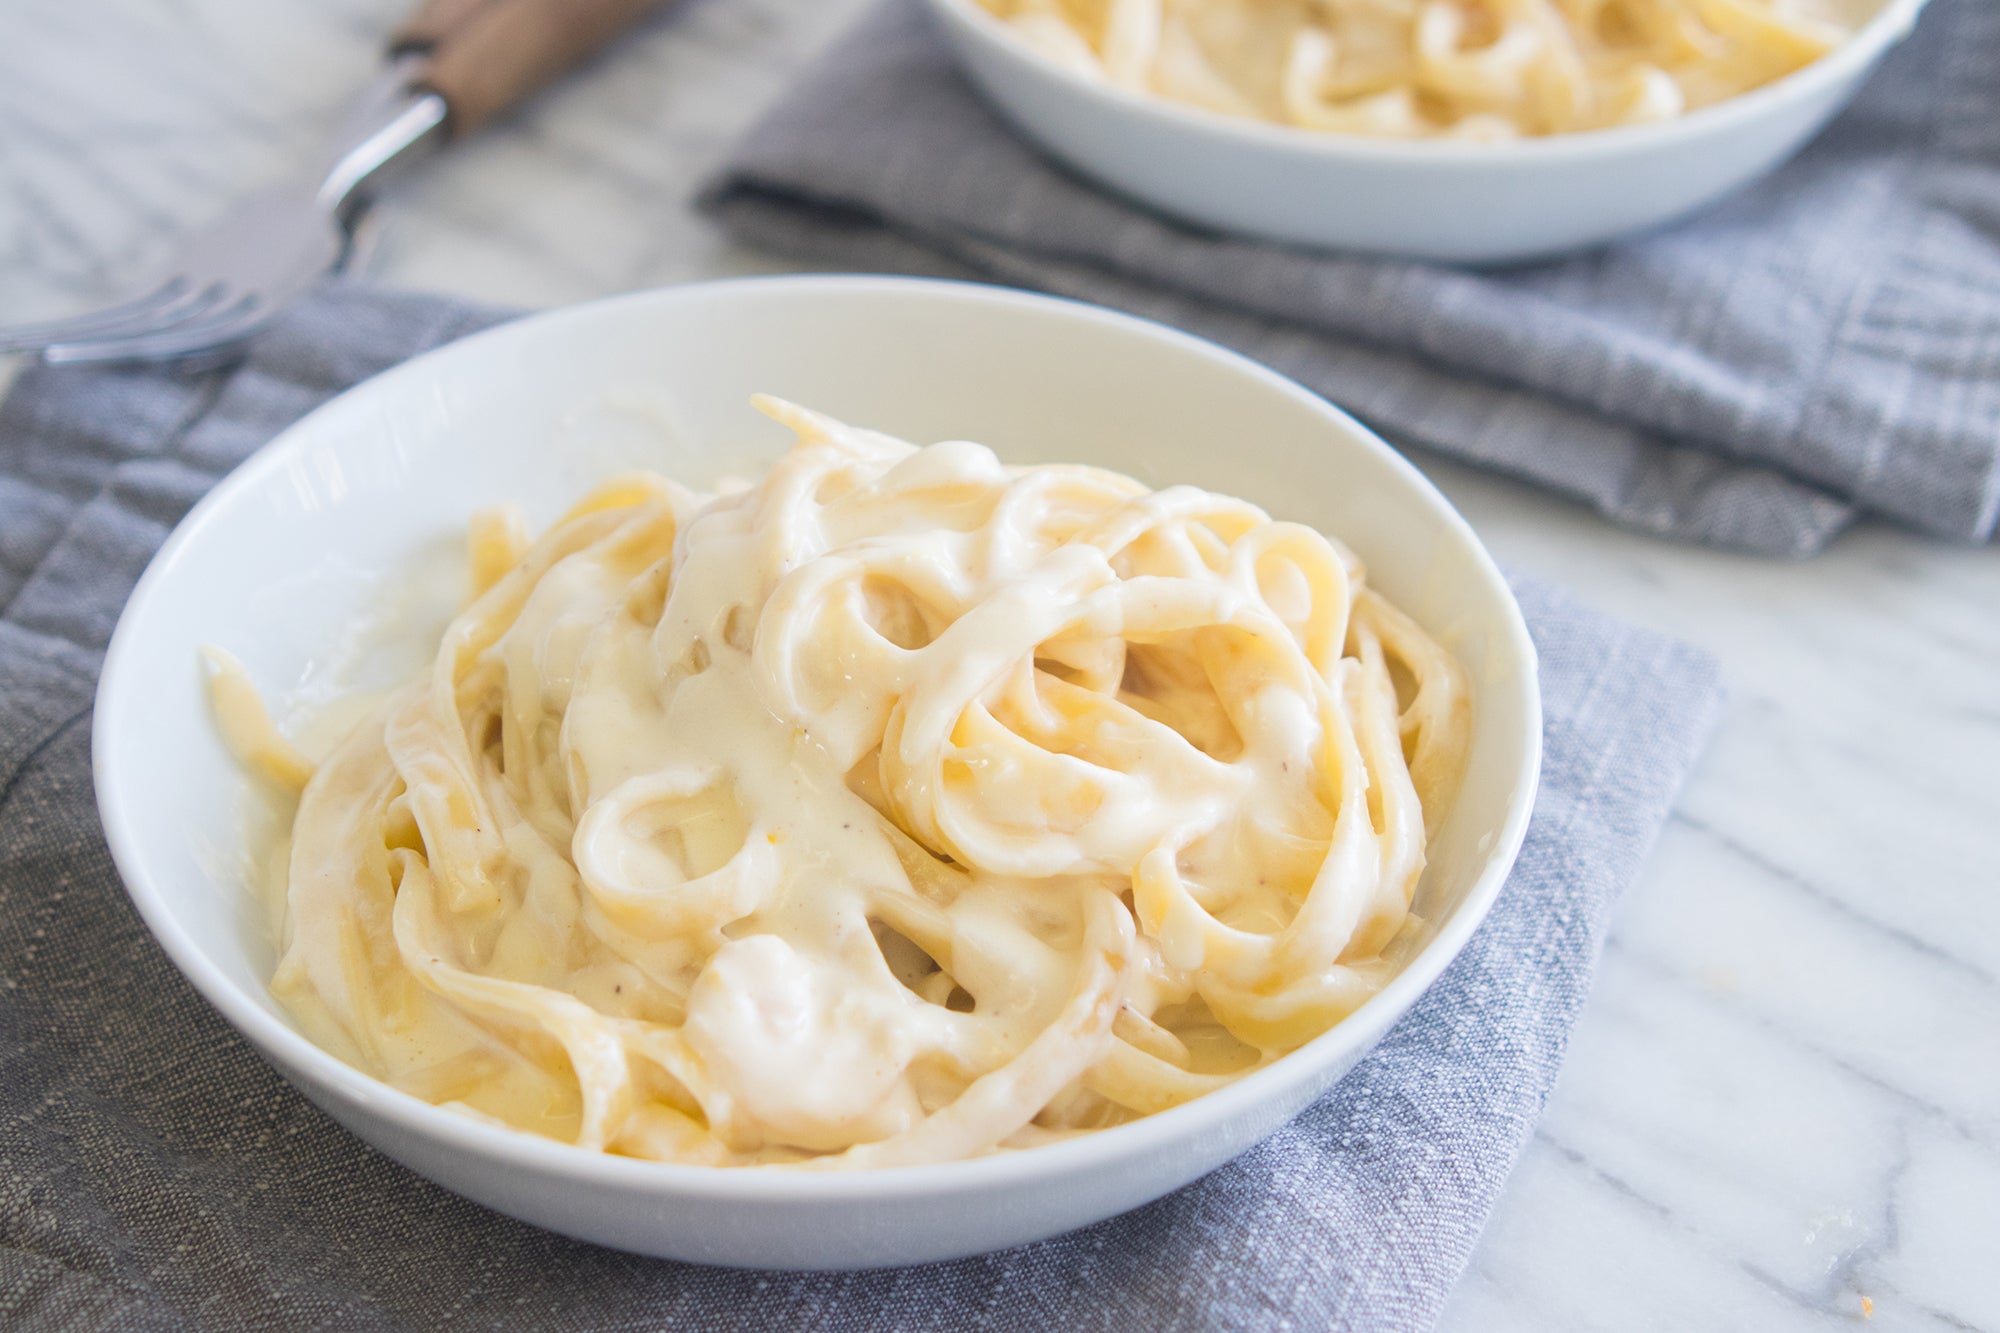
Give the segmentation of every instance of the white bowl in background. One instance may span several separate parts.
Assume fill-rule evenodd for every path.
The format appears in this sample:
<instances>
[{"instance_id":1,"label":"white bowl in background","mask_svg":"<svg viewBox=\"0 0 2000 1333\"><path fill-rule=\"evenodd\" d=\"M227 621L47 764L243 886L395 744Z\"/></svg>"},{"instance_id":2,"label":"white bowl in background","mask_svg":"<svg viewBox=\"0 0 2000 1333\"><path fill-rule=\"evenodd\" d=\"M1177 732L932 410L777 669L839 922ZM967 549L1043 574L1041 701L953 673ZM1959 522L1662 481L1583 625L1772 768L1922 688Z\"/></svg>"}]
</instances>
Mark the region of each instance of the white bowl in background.
<instances>
[{"instance_id":1,"label":"white bowl in background","mask_svg":"<svg viewBox=\"0 0 2000 1333\"><path fill-rule=\"evenodd\" d=\"M1339 135L1222 115L1112 85L1050 62L976 0L926 0L965 71L1003 116L1056 158L1117 191L1183 221L1264 240L1410 258L1469 263L1520 261L1581 249L1678 218L1771 171L1803 146L1854 94L1885 53L1910 32L1926 0L1888 0L1852 38L1823 58L1770 84L1665 122L1494 143L1445 140L1403 141Z\"/></svg>"},{"instance_id":2,"label":"white bowl in background","mask_svg":"<svg viewBox=\"0 0 2000 1333\"><path fill-rule=\"evenodd\" d=\"M1075 1228L1153 1199L1220 1165L1296 1115L1364 1055L1448 964L1487 911L1519 849L1536 785L1541 734L1534 650L1507 585L1465 522L1410 464L1345 414L1273 371L1168 328L1080 304L969 285L875 278L745 279L642 293L524 319L430 353L368 381L305 417L242 465L184 519L142 577L109 647L95 710L93 764L108 844L140 914L184 975L299 1090L367 1142L451 1189L533 1224L637 1252L740 1266L843 1268L907 1264L1005 1247ZM1372 580L1462 656L1474 687L1474 730L1466 779L1417 896L1436 932L1400 976L1337 1028L1268 1068L1181 1108L1057 1145L949 1164L842 1174L676 1166L609 1156L458 1116L383 1085L305 1040L266 992L274 961L268 926L247 885L249 783L216 735L198 656L206 643L231 649L273 699L325 690L330 659L386 683L428 660L461 576L411 579L411 571L447 565L475 508L520 499L541 523L614 469L644 465L696 482L758 470L790 437L746 405L763 390L920 441L974 437L1015 461L1076 460L1226 490L1340 535L1366 559Z\"/></svg>"}]
</instances>

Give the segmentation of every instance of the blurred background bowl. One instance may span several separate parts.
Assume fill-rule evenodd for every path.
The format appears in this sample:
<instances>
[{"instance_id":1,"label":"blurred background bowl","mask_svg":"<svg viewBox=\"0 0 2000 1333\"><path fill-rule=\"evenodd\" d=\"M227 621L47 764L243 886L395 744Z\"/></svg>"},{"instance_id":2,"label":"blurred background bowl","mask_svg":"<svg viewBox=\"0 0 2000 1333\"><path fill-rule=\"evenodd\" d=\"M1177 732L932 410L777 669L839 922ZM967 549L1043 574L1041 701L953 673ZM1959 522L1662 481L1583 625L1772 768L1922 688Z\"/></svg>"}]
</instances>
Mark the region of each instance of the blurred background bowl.
<instances>
[{"instance_id":1,"label":"blurred background bowl","mask_svg":"<svg viewBox=\"0 0 2000 1333\"><path fill-rule=\"evenodd\" d=\"M1581 249L1678 218L1769 172L1789 158L1845 106L1886 52L1910 32L1926 0L1889 0L1859 32L1827 56L1773 83L1660 123L1491 143L1442 140L1404 141L1332 134L1226 116L1118 87L1062 67L1040 55L1005 22L973 0L926 0L970 79L1007 120L1056 158L1116 191L1180 220L1256 239L1417 259L1486 263L1534 259Z\"/></svg>"}]
</instances>

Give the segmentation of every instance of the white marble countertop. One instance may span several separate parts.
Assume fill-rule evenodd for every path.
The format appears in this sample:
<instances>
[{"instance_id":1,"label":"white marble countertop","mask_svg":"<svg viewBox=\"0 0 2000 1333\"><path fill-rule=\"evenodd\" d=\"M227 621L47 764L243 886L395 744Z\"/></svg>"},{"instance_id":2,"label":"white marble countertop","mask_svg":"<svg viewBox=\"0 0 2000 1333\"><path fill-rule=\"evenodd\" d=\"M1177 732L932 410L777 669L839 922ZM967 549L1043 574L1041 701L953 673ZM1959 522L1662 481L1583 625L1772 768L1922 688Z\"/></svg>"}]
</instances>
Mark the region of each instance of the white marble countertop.
<instances>
[{"instance_id":1,"label":"white marble countertop","mask_svg":"<svg viewBox=\"0 0 2000 1333\"><path fill-rule=\"evenodd\" d=\"M1561 579L1602 607L1704 644L1723 659L1734 695L1722 727L1643 877L1621 908L1596 989L1545 1117L1442 1324L1447 1330L1824 1330L1858 1322L1893 1330L2000 1330L2000 549L1955 550L1885 528L1862 529L1810 564L1778 564L1658 543L1513 484L1448 466L1426 466L1506 562ZM69 313L118 289L185 230L305 161L341 100L366 78L399 0L12 0L0 46L0 321ZM523 114L459 147L384 202L371 273L384 282L543 306L697 277L785 267L735 248L689 209L690 196L739 130L867 0L689 0Z\"/></svg>"}]
</instances>

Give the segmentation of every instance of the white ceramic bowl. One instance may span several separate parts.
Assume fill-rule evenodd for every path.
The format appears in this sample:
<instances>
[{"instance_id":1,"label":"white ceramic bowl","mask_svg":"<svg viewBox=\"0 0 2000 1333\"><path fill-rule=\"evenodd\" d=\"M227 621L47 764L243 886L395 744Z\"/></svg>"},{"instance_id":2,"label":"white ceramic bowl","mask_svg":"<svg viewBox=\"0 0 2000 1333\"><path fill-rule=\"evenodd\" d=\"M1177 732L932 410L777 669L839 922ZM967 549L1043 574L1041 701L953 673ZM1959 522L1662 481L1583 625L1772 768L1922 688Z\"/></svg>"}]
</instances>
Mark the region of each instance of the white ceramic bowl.
<instances>
[{"instance_id":1,"label":"white ceramic bowl","mask_svg":"<svg viewBox=\"0 0 2000 1333\"><path fill-rule=\"evenodd\" d=\"M1669 122L1500 143L1406 142L1327 134L1224 116L1119 88L1060 67L1041 56L976 0L927 0L946 38L974 82L1005 117L1054 156L1115 190L1185 221L1261 239L1421 259L1479 263L1532 259L1583 248L1675 219L1772 170L1794 153L1846 104L1886 51L1908 34L1926 0L1888 0L1859 33L1826 57L1780 80Z\"/></svg>"},{"instance_id":2,"label":"white ceramic bowl","mask_svg":"<svg viewBox=\"0 0 2000 1333\"><path fill-rule=\"evenodd\" d=\"M174 532L139 583L111 642L94 715L96 788L110 847L139 912L183 973L300 1090L364 1140L449 1188L534 1224L634 1251L737 1266L858 1267L912 1263L1000 1248L1068 1230L1148 1201L1216 1167L1295 1115L1365 1054L1443 969L1484 915L1519 848L1537 780L1540 730L1534 650L1506 584L1466 524L1408 462L1343 413L1272 371L1172 330L1088 306L969 285L839 277L742 280L649 292L524 319L421 357L342 395L286 431L227 478ZM1017 461L1077 460L1235 492L1343 536L1368 562L1372 579L1463 656L1476 693L1469 771L1418 896L1437 933L1402 974L1338 1028L1266 1070L1167 1114L1048 1148L951 1164L843 1175L673 1166L600 1155L444 1112L360 1074L302 1038L265 991L274 951L245 883L247 782L216 737L197 657L202 644L226 645L277 700L326 689L330 676L397 678L428 658L461 574L411 581L410 570L446 566L475 507L518 498L543 522L610 470L643 464L693 481L757 470L789 437L746 406L761 389L917 440L976 437Z\"/></svg>"}]
</instances>

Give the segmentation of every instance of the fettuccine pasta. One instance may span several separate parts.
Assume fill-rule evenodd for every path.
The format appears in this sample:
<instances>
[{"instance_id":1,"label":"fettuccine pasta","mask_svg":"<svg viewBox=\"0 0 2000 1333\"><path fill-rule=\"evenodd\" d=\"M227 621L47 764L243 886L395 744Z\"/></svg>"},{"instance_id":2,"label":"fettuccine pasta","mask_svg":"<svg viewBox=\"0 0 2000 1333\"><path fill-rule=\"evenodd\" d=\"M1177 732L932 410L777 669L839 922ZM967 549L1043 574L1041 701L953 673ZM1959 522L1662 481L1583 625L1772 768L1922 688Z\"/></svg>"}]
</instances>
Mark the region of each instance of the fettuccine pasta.
<instances>
[{"instance_id":1,"label":"fettuccine pasta","mask_svg":"<svg viewBox=\"0 0 2000 1333\"><path fill-rule=\"evenodd\" d=\"M1852 5L1843 0L979 0L1049 59L1086 75L1223 113L1335 133L1402 138L1445 136L1487 139L1562 133L1663 120L1763 85L1818 59L1852 34Z\"/></svg>"},{"instance_id":2,"label":"fettuccine pasta","mask_svg":"<svg viewBox=\"0 0 2000 1333\"><path fill-rule=\"evenodd\" d=\"M1327 537L1224 496L1079 466L1008 467L971 442L915 447L770 399L758 404L799 436L759 483L704 497L651 474L611 481L535 540L505 512L473 524L473 591L426 672L317 761L280 737L233 661L214 658L215 702L243 759L298 795L284 866L276 995L310 1037L363 1070L436 1104L594 1149L678 1163L876 1167L958 1159L1113 1125L1202 1096L1322 1034L1379 989L1420 935L1410 900L1463 760L1470 706L1462 669Z\"/></svg>"}]
</instances>

